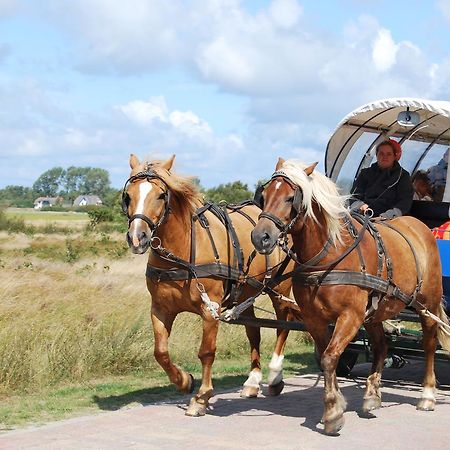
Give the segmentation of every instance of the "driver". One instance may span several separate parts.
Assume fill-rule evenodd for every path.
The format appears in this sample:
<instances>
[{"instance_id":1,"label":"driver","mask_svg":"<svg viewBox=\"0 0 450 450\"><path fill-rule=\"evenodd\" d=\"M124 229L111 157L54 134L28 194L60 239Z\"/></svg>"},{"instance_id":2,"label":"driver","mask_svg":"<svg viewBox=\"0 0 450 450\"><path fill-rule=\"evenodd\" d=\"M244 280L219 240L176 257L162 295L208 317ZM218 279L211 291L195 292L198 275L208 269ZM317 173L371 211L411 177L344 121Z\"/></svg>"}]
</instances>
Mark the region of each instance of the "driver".
<instances>
[{"instance_id":1,"label":"driver","mask_svg":"<svg viewBox=\"0 0 450 450\"><path fill-rule=\"evenodd\" d=\"M383 219L391 219L408 213L411 207L413 198L413 187L409 173L400 166L398 160L401 150L400 145L395 141L389 139L380 143L376 148L376 155L377 161L368 168L362 170L352 186L351 192L353 197L351 201L351 210L359 210L362 214L369 208L373 210L374 216L379 216Z\"/></svg>"}]
</instances>

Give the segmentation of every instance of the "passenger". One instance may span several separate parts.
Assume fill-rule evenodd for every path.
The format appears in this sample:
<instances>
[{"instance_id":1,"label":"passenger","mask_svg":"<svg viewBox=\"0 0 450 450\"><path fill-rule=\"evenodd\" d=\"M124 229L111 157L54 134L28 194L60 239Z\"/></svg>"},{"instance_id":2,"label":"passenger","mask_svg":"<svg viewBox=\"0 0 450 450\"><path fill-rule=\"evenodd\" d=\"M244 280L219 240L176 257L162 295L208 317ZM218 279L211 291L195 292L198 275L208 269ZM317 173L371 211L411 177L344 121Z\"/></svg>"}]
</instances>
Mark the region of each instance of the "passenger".
<instances>
[{"instance_id":1,"label":"passenger","mask_svg":"<svg viewBox=\"0 0 450 450\"><path fill-rule=\"evenodd\" d=\"M352 186L351 192L354 198L351 207L352 210L358 210L363 213L369 208L373 210L374 216L379 216L383 219L391 219L407 213L411 207L413 196L413 188L409 173L401 167L397 160L398 156L398 143L389 139L382 142L376 147L376 154L377 162L373 164L368 168L362 170Z\"/></svg>"},{"instance_id":2,"label":"passenger","mask_svg":"<svg viewBox=\"0 0 450 450\"><path fill-rule=\"evenodd\" d=\"M446 183L448 163L449 149L447 149L440 161L439 160L438 164L429 168L427 174L430 181L431 186L434 200L439 202L442 201Z\"/></svg>"},{"instance_id":3,"label":"passenger","mask_svg":"<svg viewBox=\"0 0 450 450\"><path fill-rule=\"evenodd\" d=\"M413 200L432 201L432 191L430 183L426 172L422 171L418 171L413 178L413 185L414 191Z\"/></svg>"}]
</instances>

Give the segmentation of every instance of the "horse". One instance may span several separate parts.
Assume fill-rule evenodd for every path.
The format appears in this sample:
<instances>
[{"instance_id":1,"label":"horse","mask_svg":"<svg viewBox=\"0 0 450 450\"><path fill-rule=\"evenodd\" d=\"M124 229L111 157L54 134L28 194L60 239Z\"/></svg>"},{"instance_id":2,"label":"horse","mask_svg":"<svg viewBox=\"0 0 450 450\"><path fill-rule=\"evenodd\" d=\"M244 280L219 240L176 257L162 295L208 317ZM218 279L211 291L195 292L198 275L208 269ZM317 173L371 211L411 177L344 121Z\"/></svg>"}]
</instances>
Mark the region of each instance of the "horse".
<instances>
[{"instance_id":1,"label":"horse","mask_svg":"<svg viewBox=\"0 0 450 450\"><path fill-rule=\"evenodd\" d=\"M345 400L339 388L336 373L336 367L340 356L363 324L366 328L372 345L373 361L366 385L363 407L365 413L381 406L380 381L387 350L382 321L394 317L407 306L415 309L419 314L423 332L423 343L426 369L423 381L423 391L417 405L417 410L433 410L436 402L435 389L434 356L438 341L445 350L450 351L449 323L442 301L442 275L440 257L434 237L425 224L413 217L403 216L389 221L369 220L369 216L352 215L346 204L349 196L341 195L333 181L314 169L318 163L307 165L299 161L279 159L271 179L255 199L263 209L251 236L255 248L260 254L268 255L290 234L293 242L291 251L295 254L296 267L291 274L293 282L293 294L299 306L304 325L315 341L324 375L324 413L322 418L325 434L336 435L344 424ZM335 324L331 332L329 324Z\"/></svg>"},{"instance_id":2,"label":"horse","mask_svg":"<svg viewBox=\"0 0 450 450\"><path fill-rule=\"evenodd\" d=\"M154 335L154 356L178 390L183 393L192 393L194 388L194 378L172 362L168 350L168 341L174 320L179 313L187 311L201 316L203 325L202 339L198 355L202 365L202 381L197 393L191 399L186 412L188 416L204 416L213 393L212 372L221 307L227 304L239 305L243 299L250 299L268 286L266 291L271 298L277 317L288 321L296 319L296 302L287 298L291 291L291 279L281 281L276 290L262 282L280 271L281 267L291 270L293 262L286 259L281 251L268 258L258 254L251 243L250 234L260 212L259 208L250 202L242 207L236 205L229 214L225 209L213 204L204 204L202 197L192 179L173 173L172 168L175 156L165 161L140 161L133 153L129 160L131 172L122 192L122 208L128 217L129 223L126 237L131 251L136 254L143 254L150 248L146 273L147 288L151 295L151 317ZM254 326L245 326L251 349L251 370L241 392L241 397L257 397L262 379L260 357L260 329ZM269 367L269 394L278 395L284 387L282 375L283 353L288 330L277 330L277 340ZM250 318L255 318L252 302L241 314Z\"/></svg>"}]
</instances>

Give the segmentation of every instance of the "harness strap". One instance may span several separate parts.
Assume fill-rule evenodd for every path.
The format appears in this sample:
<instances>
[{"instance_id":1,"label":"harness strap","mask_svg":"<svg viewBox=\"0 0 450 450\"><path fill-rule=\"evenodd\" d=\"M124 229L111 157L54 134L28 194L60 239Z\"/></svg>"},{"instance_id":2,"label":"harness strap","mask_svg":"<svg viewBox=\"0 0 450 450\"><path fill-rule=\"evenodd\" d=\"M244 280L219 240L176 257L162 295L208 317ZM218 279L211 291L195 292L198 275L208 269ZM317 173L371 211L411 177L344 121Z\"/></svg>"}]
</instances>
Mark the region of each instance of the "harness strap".
<instances>
[{"instance_id":1,"label":"harness strap","mask_svg":"<svg viewBox=\"0 0 450 450\"><path fill-rule=\"evenodd\" d=\"M241 274L238 270L227 265L219 263L213 263L209 264L195 265L196 278L209 278L214 277L234 280L239 282ZM156 282L164 281L185 281L190 278L191 270L187 268L178 268L164 269L148 264L146 270L146 276ZM251 277L245 280L250 285L255 288L260 289L264 288L264 284L254 278Z\"/></svg>"},{"instance_id":2,"label":"harness strap","mask_svg":"<svg viewBox=\"0 0 450 450\"><path fill-rule=\"evenodd\" d=\"M299 271L306 269L324 270L330 269L340 262L347 256L356 248L357 248L362 240L370 222L369 220L369 216L365 216L362 228L360 230L357 237L354 241L352 245L348 247L345 251L334 260L325 264L321 265L314 265L318 262L325 257L329 250L332 244L330 239L328 239L323 248L319 253L309 260L303 263L298 260L297 256L294 252L290 251L289 256L296 262L297 266L291 273L293 273L298 270Z\"/></svg>"},{"instance_id":3,"label":"harness strap","mask_svg":"<svg viewBox=\"0 0 450 450\"><path fill-rule=\"evenodd\" d=\"M352 236L354 240L356 240L358 236L358 232L352 220L351 219L346 222L348 233ZM365 273L366 269L366 267L363 253L362 252L361 248L358 244L357 249L357 251L360 263L361 272Z\"/></svg>"},{"instance_id":4,"label":"harness strap","mask_svg":"<svg viewBox=\"0 0 450 450\"><path fill-rule=\"evenodd\" d=\"M420 269L419 260L416 252L409 238L405 235L399 230L388 223L381 223L385 226L397 232L408 244L414 257L416 265L417 281L417 286L420 287L422 283L422 273Z\"/></svg>"},{"instance_id":5,"label":"harness strap","mask_svg":"<svg viewBox=\"0 0 450 450\"><path fill-rule=\"evenodd\" d=\"M415 295L410 295L406 294L395 284L377 276L366 274L359 272L341 270L308 272L298 272L294 271L293 277L305 284L317 286L324 285L354 285L360 287L371 289L389 296L395 297L401 300L407 306L411 306L415 300Z\"/></svg>"}]
</instances>

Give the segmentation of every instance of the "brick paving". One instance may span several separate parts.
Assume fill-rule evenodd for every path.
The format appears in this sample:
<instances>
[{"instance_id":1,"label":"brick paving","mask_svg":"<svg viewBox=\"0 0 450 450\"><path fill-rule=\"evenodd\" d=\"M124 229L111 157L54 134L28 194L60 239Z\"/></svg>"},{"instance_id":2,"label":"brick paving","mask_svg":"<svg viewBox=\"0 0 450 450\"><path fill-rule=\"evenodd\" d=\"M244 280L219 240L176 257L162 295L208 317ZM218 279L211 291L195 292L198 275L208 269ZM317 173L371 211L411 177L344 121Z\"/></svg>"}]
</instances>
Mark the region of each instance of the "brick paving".
<instances>
[{"instance_id":1,"label":"brick paving","mask_svg":"<svg viewBox=\"0 0 450 450\"><path fill-rule=\"evenodd\" d=\"M368 364L359 365L353 370L351 379L340 379L340 385L348 403L345 419L346 423L339 436L331 437L323 434L320 423L322 412L323 377L318 373L288 378L282 394L276 398L263 395L256 399L241 399L237 390L218 394L214 398L207 416L199 418L184 417L186 398L176 402L135 407L52 423L47 425L11 431L0 434L0 449L43 449L47 450L86 449L179 449L255 449L263 447L271 449L329 449L338 450L365 449L427 449L450 448L450 362L436 364L439 383L436 410L432 412L416 411L415 405L420 395L420 383L423 371L423 361L411 361L401 369L386 369L383 378L383 403L381 408L368 417L363 416L361 410L365 379L368 369Z\"/></svg>"}]
</instances>

